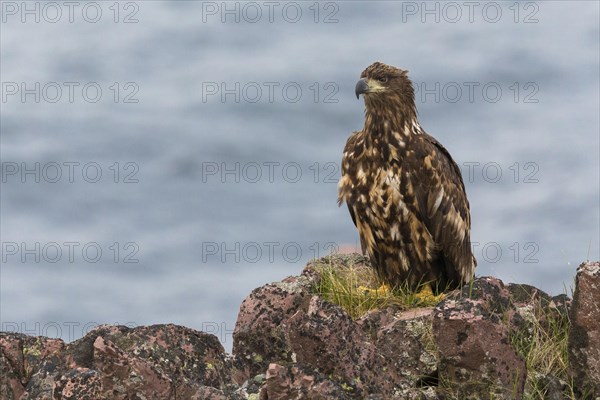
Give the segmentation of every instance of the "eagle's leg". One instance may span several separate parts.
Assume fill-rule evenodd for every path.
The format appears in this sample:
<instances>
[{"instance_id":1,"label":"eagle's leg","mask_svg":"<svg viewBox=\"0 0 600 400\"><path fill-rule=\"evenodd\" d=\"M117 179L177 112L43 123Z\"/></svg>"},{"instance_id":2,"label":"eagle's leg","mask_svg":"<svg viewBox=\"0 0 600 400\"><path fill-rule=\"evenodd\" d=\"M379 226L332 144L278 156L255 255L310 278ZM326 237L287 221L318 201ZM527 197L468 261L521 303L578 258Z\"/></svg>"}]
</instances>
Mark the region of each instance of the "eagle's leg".
<instances>
[{"instance_id":1,"label":"eagle's leg","mask_svg":"<svg viewBox=\"0 0 600 400\"><path fill-rule=\"evenodd\" d=\"M428 283L422 287L421 291L416 294L415 295L418 304L425 303L438 303L442 301L446 296L442 293L436 296L434 294L430 284Z\"/></svg>"},{"instance_id":2,"label":"eagle's leg","mask_svg":"<svg viewBox=\"0 0 600 400\"><path fill-rule=\"evenodd\" d=\"M363 286L362 285L358 287L358 291L361 293L372 295L386 295L390 293L391 292L391 288L387 284L383 283L379 288L375 289Z\"/></svg>"}]
</instances>

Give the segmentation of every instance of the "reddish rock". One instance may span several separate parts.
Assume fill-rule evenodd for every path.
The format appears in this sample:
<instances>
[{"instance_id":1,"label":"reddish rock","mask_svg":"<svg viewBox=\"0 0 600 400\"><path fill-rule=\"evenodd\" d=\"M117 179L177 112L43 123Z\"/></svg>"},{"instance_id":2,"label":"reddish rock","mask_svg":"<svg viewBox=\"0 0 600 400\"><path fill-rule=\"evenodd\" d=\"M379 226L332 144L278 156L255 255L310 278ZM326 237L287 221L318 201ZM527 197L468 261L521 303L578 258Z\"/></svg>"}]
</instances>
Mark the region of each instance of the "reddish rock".
<instances>
[{"instance_id":1,"label":"reddish rock","mask_svg":"<svg viewBox=\"0 0 600 400\"><path fill-rule=\"evenodd\" d=\"M437 354L432 333L433 308L429 307L406 311L398 314L395 320L381 328L377 335L376 345L378 356L384 359L383 367L395 374L388 377L395 380L389 386L406 390L414 387L421 383L437 380Z\"/></svg>"},{"instance_id":2,"label":"reddish rock","mask_svg":"<svg viewBox=\"0 0 600 400\"><path fill-rule=\"evenodd\" d=\"M236 357L236 370L234 376L235 381L239 384L254 376L265 372L270 362L279 361L291 362L293 351L290 347L289 340L286 336L288 319L299 309L307 307L311 297L309 293L311 286L314 282L313 275L306 273L300 276L288 278L283 281L266 285L256 289L242 302L233 334L233 353Z\"/></svg>"},{"instance_id":3,"label":"reddish rock","mask_svg":"<svg viewBox=\"0 0 600 400\"><path fill-rule=\"evenodd\" d=\"M343 387L345 396L363 398L368 395L389 398L410 388L414 388L419 380L435 374L435 357L432 350L426 351L422 339L431 323L431 308L423 310L417 315L414 310L405 315L395 307L374 311L355 321L341 308L311 293L320 278L310 263L301 276L287 279L280 283L267 285L253 292L243 301L234 335L234 352L240 372L238 382L265 371L265 365L302 367L301 373L290 370L271 374L273 383L267 380L268 389L264 389L263 393L277 392L276 388L298 374L313 376L324 375L328 377L327 387ZM347 256L343 255L332 262L339 263L355 262L356 255Z\"/></svg>"},{"instance_id":4,"label":"reddish rock","mask_svg":"<svg viewBox=\"0 0 600 400\"><path fill-rule=\"evenodd\" d=\"M231 367L223 348L215 336L187 328L171 325L156 325L131 329L123 326L102 326L90 332L83 338L67 345L58 340L14 334L4 334L0 335L1 365L7 373L2 376L2 399L122 399L141 398L164 399L184 398L195 399L234 399L242 397L233 393L236 388L231 380Z\"/></svg>"},{"instance_id":5,"label":"reddish rock","mask_svg":"<svg viewBox=\"0 0 600 400\"><path fill-rule=\"evenodd\" d=\"M373 344L367 342L365 335L361 332L359 327L343 309L324 300L317 296L312 296L307 309L296 312L288 321L288 327L287 336L292 353L292 358L299 363L313 366L323 373L339 380L352 382L367 370L372 370L375 357L375 349Z\"/></svg>"},{"instance_id":6,"label":"reddish rock","mask_svg":"<svg viewBox=\"0 0 600 400\"><path fill-rule=\"evenodd\" d=\"M572 325L569 338L569 361L575 385L582 399L592 399L600 396L600 262L590 263L582 263L577 271L576 284L570 315Z\"/></svg>"},{"instance_id":7,"label":"reddish rock","mask_svg":"<svg viewBox=\"0 0 600 400\"><path fill-rule=\"evenodd\" d=\"M34 337L16 333L0 333L0 361L2 373L0 377L0 393L3 399L18 399L21 395L23 399L32 398L29 392L29 383L40 380L39 391L35 393L36 398L50 398L52 390L52 381L41 378L39 371L44 368L52 370L62 364L61 355L65 348L63 340L40 337Z\"/></svg>"},{"instance_id":8,"label":"reddish rock","mask_svg":"<svg viewBox=\"0 0 600 400\"><path fill-rule=\"evenodd\" d=\"M277 400L300 399L322 400L331 399L343 400L353 398L343 388L330 380L323 375L294 364L288 366L274 363L271 363L267 370L265 383L262 387L260 394L260 400Z\"/></svg>"},{"instance_id":9,"label":"reddish rock","mask_svg":"<svg viewBox=\"0 0 600 400\"><path fill-rule=\"evenodd\" d=\"M501 281L495 278L477 278L470 287L465 287L458 298L451 298L438 305L434 311L433 332L440 356L439 369L440 381L448 386L448 392L462 399L488 398L492 392L500 399L522 399L526 375L526 365L511 346L508 328L504 322L503 313L510 308L510 294Z\"/></svg>"},{"instance_id":10,"label":"reddish rock","mask_svg":"<svg viewBox=\"0 0 600 400\"><path fill-rule=\"evenodd\" d=\"M599 299L600 264L584 264L578 270L577 287L573 303L565 296L552 297L530 285L505 285L496 278L478 278L468 287L447 294L446 300L435 307L403 310L396 306L371 311L354 321L343 309L315 294L320 281L315 262L343 265L369 264L361 255L337 255L308 264L301 275L255 289L242 303L234 334L233 356L228 356L215 336L174 325L160 325L131 328L120 326L100 326L76 342L65 344L60 340L0 332L0 399L128 399L132 398L233 400L248 398L267 400L282 399L315 399L424 400L489 398L514 400L522 398L526 376L525 364L512 347L509 338L528 339L533 323L556 329L556 323L568 323L567 309L573 322L569 344L571 367L581 399L592 399L592 392L597 391L600 354ZM565 383L558 377L536 372L530 376L545 389L544 398L557 399L564 397Z\"/></svg>"},{"instance_id":11,"label":"reddish rock","mask_svg":"<svg viewBox=\"0 0 600 400\"><path fill-rule=\"evenodd\" d=\"M103 328L91 332L102 333L103 338L113 343L126 354L130 357L139 359L149 364L155 369L161 371L173 380L174 384L192 382L205 386L220 388L225 388L231 384L231 375L230 366L227 360L227 355L217 337L206 333L175 325L165 325L143 326L132 329L124 327L109 327L105 335ZM97 337L93 343L94 349L98 349Z\"/></svg>"},{"instance_id":12,"label":"reddish rock","mask_svg":"<svg viewBox=\"0 0 600 400\"><path fill-rule=\"evenodd\" d=\"M0 396L1 399L18 399L26 391L22 382L23 366L22 353L19 352L11 358L7 353L15 351L11 348L8 348L5 354L5 346L9 346L12 347L16 341L6 337L2 337L0 340Z\"/></svg>"}]
</instances>

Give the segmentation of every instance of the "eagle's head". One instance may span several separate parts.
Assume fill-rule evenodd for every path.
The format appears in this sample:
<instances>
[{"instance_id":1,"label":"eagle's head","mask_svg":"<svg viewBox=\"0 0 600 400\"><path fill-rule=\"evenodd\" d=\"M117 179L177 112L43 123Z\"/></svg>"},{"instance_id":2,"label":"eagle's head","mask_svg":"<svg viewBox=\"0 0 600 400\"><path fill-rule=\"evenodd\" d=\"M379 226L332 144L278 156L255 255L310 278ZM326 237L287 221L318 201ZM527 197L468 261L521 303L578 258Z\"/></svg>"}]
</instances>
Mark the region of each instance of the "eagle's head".
<instances>
[{"instance_id":1,"label":"eagle's head","mask_svg":"<svg viewBox=\"0 0 600 400\"><path fill-rule=\"evenodd\" d=\"M408 71L404 70L379 62L375 62L364 70L361 75L361 78L356 85L355 92L358 99L361 93L364 98L367 112L381 116L386 117L386 115L393 119L406 119L411 120L416 117L416 111L413 86L411 81L408 77Z\"/></svg>"}]
</instances>

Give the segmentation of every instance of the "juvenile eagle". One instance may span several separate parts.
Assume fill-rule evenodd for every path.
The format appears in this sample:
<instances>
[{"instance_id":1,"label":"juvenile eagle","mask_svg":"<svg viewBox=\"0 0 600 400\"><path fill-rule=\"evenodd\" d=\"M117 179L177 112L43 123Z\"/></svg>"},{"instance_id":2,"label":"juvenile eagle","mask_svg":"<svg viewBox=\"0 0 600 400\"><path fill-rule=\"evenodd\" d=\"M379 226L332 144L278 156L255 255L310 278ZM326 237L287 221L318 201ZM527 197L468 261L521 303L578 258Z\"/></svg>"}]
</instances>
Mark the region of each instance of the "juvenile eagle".
<instances>
[{"instance_id":1,"label":"juvenile eagle","mask_svg":"<svg viewBox=\"0 0 600 400\"><path fill-rule=\"evenodd\" d=\"M366 107L364 129L350 136L345 147L342 162L342 176L339 182L339 204L346 202L353 221L358 229L363 253L367 254L380 279L389 286L404 285L414 290L427 283L436 292L458 287L472 279L476 265L470 244L470 219L469 206L460 170L446 149L434 138L426 133L418 122L413 87L406 71L376 61L363 71L355 89L356 96L363 94Z\"/></svg>"}]
</instances>

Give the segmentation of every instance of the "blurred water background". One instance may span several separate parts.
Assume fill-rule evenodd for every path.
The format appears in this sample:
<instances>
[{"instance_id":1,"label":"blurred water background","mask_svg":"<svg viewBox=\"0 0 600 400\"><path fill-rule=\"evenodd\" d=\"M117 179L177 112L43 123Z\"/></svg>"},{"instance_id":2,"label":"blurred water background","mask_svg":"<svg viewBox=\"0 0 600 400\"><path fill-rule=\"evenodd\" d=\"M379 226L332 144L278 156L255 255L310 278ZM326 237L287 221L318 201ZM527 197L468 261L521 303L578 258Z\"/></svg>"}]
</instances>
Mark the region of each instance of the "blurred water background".
<instances>
[{"instance_id":1,"label":"blurred water background","mask_svg":"<svg viewBox=\"0 0 600 400\"><path fill-rule=\"evenodd\" d=\"M76 339L99 323L130 324L176 323L215 333L229 350L239 304L253 288L301 271L307 261L337 248L345 252L358 245L358 236L345 207L336 206L340 158L347 136L362 127L364 105L354 97L354 86L362 70L376 59L408 70L416 88L421 125L447 147L463 171L472 212L472 239L478 263L477 275L495 275L508 282L526 282L556 295L570 289L577 265L585 259L599 259L599 3L585 1L509 2L417 2L361 1L233 2L167 1L47 3L2 1L1 35L1 210L2 261L0 274L2 330Z\"/></svg>"}]
</instances>

